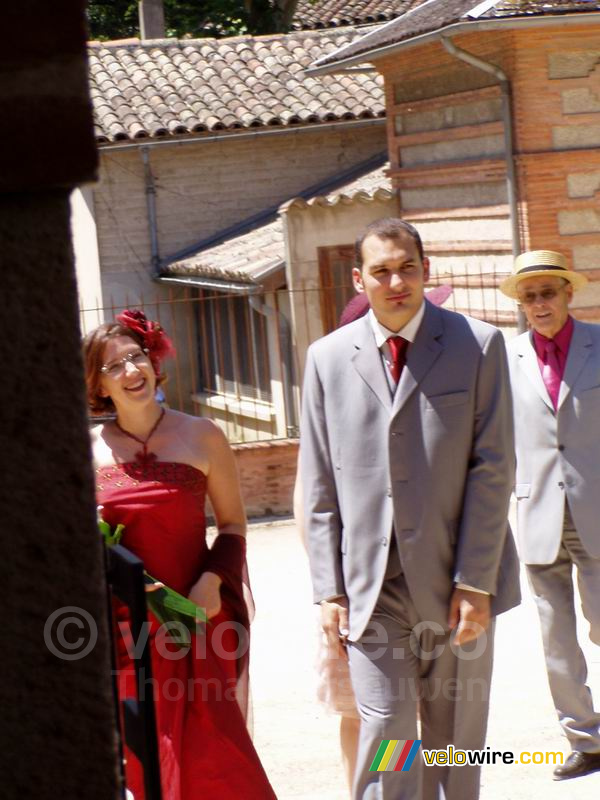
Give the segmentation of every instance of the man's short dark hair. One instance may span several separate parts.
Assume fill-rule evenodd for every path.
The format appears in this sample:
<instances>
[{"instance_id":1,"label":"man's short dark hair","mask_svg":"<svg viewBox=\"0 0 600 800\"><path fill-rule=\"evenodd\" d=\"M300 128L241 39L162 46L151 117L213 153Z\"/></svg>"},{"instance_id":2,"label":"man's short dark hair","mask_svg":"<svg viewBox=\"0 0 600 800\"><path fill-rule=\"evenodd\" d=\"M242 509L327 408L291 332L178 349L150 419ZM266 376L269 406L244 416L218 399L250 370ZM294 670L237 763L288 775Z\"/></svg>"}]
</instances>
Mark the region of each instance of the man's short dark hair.
<instances>
[{"instance_id":1,"label":"man's short dark hair","mask_svg":"<svg viewBox=\"0 0 600 800\"><path fill-rule=\"evenodd\" d=\"M362 246L365 239L369 236L374 235L381 239L389 239L396 240L400 238L404 233L408 233L415 242L421 261L423 261L424 255L424 251L420 235L415 227L409 223L399 218L391 217L378 219L369 224L356 240L355 245L355 265L358 269L362 269Z\"/></svg>"}]
</instances>

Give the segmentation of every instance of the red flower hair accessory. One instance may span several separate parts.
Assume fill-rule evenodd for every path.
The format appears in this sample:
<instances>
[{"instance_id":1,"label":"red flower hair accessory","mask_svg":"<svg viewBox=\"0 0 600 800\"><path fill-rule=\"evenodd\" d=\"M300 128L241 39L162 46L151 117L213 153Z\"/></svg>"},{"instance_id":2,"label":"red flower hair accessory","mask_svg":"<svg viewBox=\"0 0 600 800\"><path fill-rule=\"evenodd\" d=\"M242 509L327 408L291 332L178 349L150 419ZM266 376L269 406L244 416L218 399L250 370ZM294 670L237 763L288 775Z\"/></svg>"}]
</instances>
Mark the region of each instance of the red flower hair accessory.
<instances>
[{"instance_id":1,"label":"red flower hair accessory","mask_svg":"<svg viewBox=\"0 0 600 800\"><path fill-rule=\"evenodd\" d=\"M155 371L158 375L160 362L166 358L175 356L175 350L171 341L160 324L156 321L148 320L144 312L136 309L127 309L122 313L116 316L116 320L122 325L137 333L143 338L144 346L147 350Z\"/></svg>"}]
</instances>

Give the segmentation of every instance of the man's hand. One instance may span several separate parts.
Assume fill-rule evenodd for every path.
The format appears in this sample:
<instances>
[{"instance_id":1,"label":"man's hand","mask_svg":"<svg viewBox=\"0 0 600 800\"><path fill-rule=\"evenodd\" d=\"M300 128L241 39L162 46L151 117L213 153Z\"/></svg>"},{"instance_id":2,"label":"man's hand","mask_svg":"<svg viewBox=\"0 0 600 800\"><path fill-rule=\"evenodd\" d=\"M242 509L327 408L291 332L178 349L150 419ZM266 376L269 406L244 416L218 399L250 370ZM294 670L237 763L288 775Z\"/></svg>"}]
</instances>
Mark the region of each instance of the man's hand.
<instances>
[{"instance_id":1,"label":"man's hand","mask_svg":"<svg viewBox=\"0 0 600 800\"><path fill-rule=\"evenodd\" d=\"M320 603L321 613L321 622L323 630L326 634L328 647L333 652L338 652L339 657L347 658L345 647L346 638L349 632L348 613L348 600L346 596L341 596L329 601L323 601Z\"/></svg>"},{"instance_id":2,"label":"man's hand","mask_svg":"<svg viewBox=\"0 0 600 800\"><path fill-rule=\"evenodd\" d=\"M490 621L490 595L464 589L455 588L450 599L448 622L451 629L456 628L454 643L459 646L474 640L484 631L488 628Z\"/></svg>"}]
</instances>

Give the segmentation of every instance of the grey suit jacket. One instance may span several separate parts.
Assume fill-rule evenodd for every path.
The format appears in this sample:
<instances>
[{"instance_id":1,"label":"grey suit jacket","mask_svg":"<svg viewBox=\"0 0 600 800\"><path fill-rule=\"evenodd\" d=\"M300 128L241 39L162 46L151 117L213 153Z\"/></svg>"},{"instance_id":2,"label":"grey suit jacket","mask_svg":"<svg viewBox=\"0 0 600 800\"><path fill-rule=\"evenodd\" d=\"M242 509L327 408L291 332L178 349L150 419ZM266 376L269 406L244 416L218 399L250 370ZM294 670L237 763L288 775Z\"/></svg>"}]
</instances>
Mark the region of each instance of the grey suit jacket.
<instances>
[{"instance_id":1,"label":"grey suit jacket","mask_svg":"<svg viewBox=\"0 0 600 800\"><path fill-rule=\"evenodd\" d=\"M305 374L301 436L301 472L315 602L345 593L350 599L350 639L361 636L376 604L386 569L391 536L395 533L401 562L412 599L422 619L447 627L448 603L455 581L490 592L495 614L519 603L518 561L507 521L507 509L514 476L513 426L503 335L489 325L428 304L393 399L368 319L361 319L315 342L309 349Z\"/></svg>"},{"instance_id":2,"label":"grey suit jacket","mask_svg":"<svg viewBox=\"0 0 600 800\"><path fill-rule=\"evenodd\" d=\"M553 407L542 379L531 334L526 333L510 341L507 349L514 402L517 466L515 491L517 498L517 530L519 554L527 564L550 564L556 559L562 535L564 504L567 497L578 534L590 555L600 558L600 326L574 321L574 327L556 412Z\"/></svg>"}]
</instances>

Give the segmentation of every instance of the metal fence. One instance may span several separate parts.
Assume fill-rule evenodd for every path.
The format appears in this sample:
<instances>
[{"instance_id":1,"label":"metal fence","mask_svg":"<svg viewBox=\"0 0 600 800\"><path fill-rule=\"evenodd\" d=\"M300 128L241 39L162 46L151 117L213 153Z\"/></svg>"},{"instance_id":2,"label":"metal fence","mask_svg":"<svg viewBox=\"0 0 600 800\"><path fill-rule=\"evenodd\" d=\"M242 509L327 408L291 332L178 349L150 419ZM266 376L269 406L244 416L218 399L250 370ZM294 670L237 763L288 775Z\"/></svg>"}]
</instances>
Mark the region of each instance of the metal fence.
<instances>
[{"instance_id":1,"label":"metal fence","mask_svg":"<svg viewBox=\"0 0 600 800\"><path fill-rule=\"evenodd\" d=\"M126 307L142 308L148 316L159 321L174 342L178 354L166 367L169 379L163 388L169 406L182 411L211 418L222 425L231 442L247 442L295 437L298 433L301 379L306 349L310 343L335 327L344 306L355 293L350 281L318 289L281 290L263 293L227 294L192 288L171 288L160 290L152 297L123 297L120 303L111 302L110 306L80 309L81 327L84 334L102 322L111 320ZM504 329L516 326L516 315L511 303L502 297L496 288L505 273L493 270L433 275L427 288L447 284L453 291L444 303L444 307L485 320Z\"/></svg>"}]
</instances>

